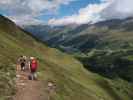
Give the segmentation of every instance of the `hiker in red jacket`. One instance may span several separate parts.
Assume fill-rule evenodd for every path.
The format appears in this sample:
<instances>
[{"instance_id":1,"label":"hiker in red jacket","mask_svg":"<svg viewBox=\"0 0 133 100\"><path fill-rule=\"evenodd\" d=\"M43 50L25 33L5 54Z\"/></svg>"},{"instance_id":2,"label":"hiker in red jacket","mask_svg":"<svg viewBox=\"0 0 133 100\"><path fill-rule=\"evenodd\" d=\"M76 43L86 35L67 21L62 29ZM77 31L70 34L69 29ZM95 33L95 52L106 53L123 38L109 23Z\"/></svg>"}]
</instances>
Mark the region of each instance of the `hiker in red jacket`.
<instances>
[{"instance_id":1,"label":"hiker in red jacket","mask_svg":"<svg viewBox=\"0 0 133 100\"><path fill-rule=\"evenodd\" d=\"M29 58L31 59L30 64L30 68L31 74L29 78L29 79L34 80L38 79L37 78L37 75L36 74L38 65L37 61L38 60L33 57Z\"/></svg>"}]
</instances>

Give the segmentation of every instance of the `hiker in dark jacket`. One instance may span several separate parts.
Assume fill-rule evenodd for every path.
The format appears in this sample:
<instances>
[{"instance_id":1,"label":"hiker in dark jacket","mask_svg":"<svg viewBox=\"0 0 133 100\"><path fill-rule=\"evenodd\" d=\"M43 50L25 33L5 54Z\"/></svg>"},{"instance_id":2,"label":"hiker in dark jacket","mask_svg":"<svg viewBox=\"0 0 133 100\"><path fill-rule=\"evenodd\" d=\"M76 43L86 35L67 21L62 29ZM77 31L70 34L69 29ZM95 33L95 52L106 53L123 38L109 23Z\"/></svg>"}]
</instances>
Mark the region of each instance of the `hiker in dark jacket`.
<instances>
[{"instance_id":1,"label":"hiker in dark jacket","mask_svg":"<svg viewBox=\"0 0 133 100\"><path fill-rule=\"evenodd\" d=\"M26 59L25 60L24 56L20 56L19 61L18 59L21 69L21 71L25 71Z\"/></svg>"}]
</instances>

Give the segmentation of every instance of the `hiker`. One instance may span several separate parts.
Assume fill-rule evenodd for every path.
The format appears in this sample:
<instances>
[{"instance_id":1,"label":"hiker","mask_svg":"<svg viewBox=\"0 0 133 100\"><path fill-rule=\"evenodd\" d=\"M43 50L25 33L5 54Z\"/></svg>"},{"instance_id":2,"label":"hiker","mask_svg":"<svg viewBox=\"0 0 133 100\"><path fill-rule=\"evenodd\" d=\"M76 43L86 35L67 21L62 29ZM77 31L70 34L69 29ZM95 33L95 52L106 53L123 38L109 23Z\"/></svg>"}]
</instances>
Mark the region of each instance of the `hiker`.
<instances>
[{"instance_id":1,"label":"hiker","mask_svg":"<svg viewBox=\"0 0 133 100\"><path fill-rule=\"evenodd\" d=\"M27 61L27 70L30 71L31 71L30 67L31 63L31 57L29 57Z\"/></svg>"},{"instance_id":2,"label":"hiker","mask_svg":"<svg viewBox=\"0 0 133 100\"><path fill-rule=\"evenodd\" d=\"M30 62L30 71L31 73L29 77L30 80L36 80L37 79L37 75L36 74L38 65L37 60L36 58L32 57L30 57L31 61Z\"/></svg>"},{"instance_id":3,"label":"hiker","mask_svg":"<svg viewBox=\"0 0 133 100\"><path fill-rule=\"evenodd\" d=\"M22 58L22 56L20 56L17 60L17 66L16 66L18 71L19 69L20 71L20 65L21 67L20 62Z\"/></svg>"},{"instance_id":4,"label":"hiker","mask_svg":"<svg viewBox=\"0 0 133 100\"><path fill-rule=\"evenodd\" d=\"M24 56L20 56L20 58L18 59L20 67L21 67L21 71L25 71L25 70L26 58L25 60Z\"/></svg>"},{"instance_id":5,"label":"hiker","mask_svg":"<svg viewBox=\"0 0 133 100\"><path fill-rule=\"evenodd\" d=\"M28 57L24 56L25 62L25 71L30 71L30 57Z\"/></svg>"}]
</instances>

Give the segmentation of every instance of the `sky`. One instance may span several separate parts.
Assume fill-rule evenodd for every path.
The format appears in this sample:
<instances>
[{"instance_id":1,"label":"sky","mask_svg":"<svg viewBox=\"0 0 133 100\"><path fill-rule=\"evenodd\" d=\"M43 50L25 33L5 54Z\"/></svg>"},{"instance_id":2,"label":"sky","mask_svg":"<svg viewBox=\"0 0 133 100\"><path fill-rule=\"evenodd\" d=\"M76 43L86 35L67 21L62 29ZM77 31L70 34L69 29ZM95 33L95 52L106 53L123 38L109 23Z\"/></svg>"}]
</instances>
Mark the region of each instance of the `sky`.
<instances>
[{"instance_id":1,"label":"sky","mask_svg":"<svg viewBox=\"0 0 133 100\"><path fill-rule=\"evenodd\" d=\"M116 19L121 19L129 17L133 17L133 8L132 3L133 5L133 0L0 0L0 14L7 16L9 18L15 22L19 25L45 24L52 25L60 25L79 24L94 23L103 20Z\"/></svg>"}]
</instances>

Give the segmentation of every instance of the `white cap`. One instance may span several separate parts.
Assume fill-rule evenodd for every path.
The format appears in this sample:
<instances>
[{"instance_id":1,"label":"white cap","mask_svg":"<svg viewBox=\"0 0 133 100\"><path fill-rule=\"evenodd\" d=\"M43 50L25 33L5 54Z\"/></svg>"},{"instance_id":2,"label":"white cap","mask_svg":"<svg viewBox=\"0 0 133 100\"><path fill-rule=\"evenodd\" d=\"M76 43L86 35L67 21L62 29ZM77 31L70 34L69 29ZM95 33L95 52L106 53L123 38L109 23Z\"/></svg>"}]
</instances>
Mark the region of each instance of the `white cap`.
<instances>
[{"instance_id":1,"label":"white cap","mask_svg":"<svg viewBox=\"0 0 133 100\"><path fill-rule=\"evenodd\" d=\"M33 58L35 57L30 57L31 60L35 59Z\"/></svg>"}]
</instances>

